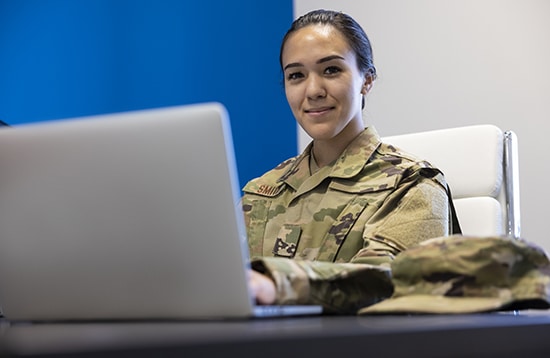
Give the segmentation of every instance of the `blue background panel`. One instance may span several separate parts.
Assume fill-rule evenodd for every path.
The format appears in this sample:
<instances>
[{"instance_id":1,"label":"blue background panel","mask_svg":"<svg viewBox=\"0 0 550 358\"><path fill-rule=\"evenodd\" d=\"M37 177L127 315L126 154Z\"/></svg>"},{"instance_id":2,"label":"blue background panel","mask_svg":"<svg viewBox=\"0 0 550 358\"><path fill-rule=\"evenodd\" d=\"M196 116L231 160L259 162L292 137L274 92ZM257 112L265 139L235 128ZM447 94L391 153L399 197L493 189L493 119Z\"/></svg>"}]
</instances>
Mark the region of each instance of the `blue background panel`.
<instances>
[{"instance_id":1,"label":"blue background panel","mask_svg":"<svg viewBox=\"0 0 550 358\"><path fill-rule=\"evenodd\" d=\"M251 0L247 1L102 0L0 0L0 119L13 125L23 123L150 108L214 101L224 103L230 115L241 185L297 153L295 122L285 99L278 59L280 42L293 18L291 1L264 2Z\"/></svg>"}]
</instances>

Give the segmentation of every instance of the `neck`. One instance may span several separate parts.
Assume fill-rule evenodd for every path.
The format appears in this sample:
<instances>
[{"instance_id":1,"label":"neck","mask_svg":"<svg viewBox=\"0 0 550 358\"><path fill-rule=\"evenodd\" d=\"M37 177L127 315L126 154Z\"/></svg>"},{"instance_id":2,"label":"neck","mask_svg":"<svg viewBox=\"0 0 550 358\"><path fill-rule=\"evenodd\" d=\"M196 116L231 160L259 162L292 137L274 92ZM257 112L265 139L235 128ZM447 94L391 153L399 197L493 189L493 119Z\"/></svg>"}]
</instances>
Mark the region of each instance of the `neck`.
<instances>
[{"instance_id":1,"label":"neck","mask_svg":"<svg viewBox=\"0 0 550 358\"><path fill-rule=\"evenodd\" d=\"M353 136L346 137L336 137L329 140L314 140L312 150L313 157L317 164L319 168L323 167L333 162L341 156L344 151L349 145L362 131L362 130L356 133L353 133Z\"/></svg>"}]
</instances>

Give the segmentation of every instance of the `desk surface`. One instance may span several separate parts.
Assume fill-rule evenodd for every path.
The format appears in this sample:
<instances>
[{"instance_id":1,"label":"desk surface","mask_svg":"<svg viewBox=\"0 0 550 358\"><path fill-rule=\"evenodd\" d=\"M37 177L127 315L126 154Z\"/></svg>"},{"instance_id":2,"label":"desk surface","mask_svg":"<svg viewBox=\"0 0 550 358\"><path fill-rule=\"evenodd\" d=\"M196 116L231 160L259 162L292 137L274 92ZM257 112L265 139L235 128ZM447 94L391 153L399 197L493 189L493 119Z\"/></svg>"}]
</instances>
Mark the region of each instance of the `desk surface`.
<instances>
[{"instance_id":1,"label":"desk surface","mask_svg":"<svg viewBox=\"0 0 550 358\"><path fill-rule=\"evenodd\" d=\"M265 319L248 321L180 322L129 322L10 324L6 322L0 323L0 355L51 356L62 354L91 357L130 356L135 357L170 356L199 357L230 356L263 358L316 357L340 357L344 355L382 357L550 357L550 311L525 311L520 313L463 315L405 316L329 316Z\"/></svg>"}]
</instances>

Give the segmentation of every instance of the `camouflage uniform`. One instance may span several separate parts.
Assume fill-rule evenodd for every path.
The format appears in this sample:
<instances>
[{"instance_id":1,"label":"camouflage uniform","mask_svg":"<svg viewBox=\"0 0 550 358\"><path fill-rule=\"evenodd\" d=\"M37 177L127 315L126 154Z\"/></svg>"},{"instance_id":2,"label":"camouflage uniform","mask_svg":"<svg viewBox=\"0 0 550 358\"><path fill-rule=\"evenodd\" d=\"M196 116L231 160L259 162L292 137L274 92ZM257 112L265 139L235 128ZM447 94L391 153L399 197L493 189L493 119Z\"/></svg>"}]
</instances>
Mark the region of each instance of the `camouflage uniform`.
<instances>
[{"instance_id":1,"label":"camouflage uniform","mask_svg":"<svg viewBox=\"0 0 550 358\"><path fill-rule=\"evenodd\" d=\"M272 277L277 285L277 302L285 304L322 304L328 312L355 312L358 308L372 304L391 295L392 291L389 264L398 253L413 245L430 238L448 235L451 231L449 203L443 174L428 163L381 142L375 128L369 127L358 136L335 162L311 174L309 161L312 144L300 155L286 161L262 176L251 181L245 186L242 201L253 268Z\"/></svg>"}]
</instances>

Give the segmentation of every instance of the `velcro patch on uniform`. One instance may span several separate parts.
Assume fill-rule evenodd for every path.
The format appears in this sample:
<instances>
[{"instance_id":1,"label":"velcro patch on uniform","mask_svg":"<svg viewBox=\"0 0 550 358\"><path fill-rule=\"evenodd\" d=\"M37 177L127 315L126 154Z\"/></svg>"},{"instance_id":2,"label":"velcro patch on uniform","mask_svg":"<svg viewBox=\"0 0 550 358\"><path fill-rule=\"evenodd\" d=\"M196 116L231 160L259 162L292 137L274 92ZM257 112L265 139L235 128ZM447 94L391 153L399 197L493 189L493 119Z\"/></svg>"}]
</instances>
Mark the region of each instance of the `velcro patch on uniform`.
<instances>
[{"instance_id":1,"label":"velcro patch on uniform","mask_svg":"<svg viewBox=\"0 0 550 358\"><path fill-rule=\"evenodd\" d=\"M396 176L386 177L388 176L379 176L381 177L371 178L362 182L353 181L349 180L335 180L330 184L330 188L336 190L348 193L364 194L367 193L378 192L386 190L390 190L396 188L398 184L400 178Z\"/></svg>"},{"instance_id":2,"label":"velcro patch on uniform","mask_svg":"<svg viewBox=\"0 0 550 358\"><path fill-rule=\"evenodd\" d=\"M297 225L293 225L285 224L280 230L278 235L272 252L276 256L291 258L295 256L297 247L301 234L301 227Z\"/></svg>"},{"instance_id":3,"label":"velcro patch on uniform","mask_svg":"<svg viewBox=\"0 0 550 358\"><path fill-rule=\"evenodd\" d=\"M246 193L255 194L267 197L273 197L277 196L280 192L284 190L285 186L282 184L274 185L258 183L254 183L252 184L250 183L242 190Z\"/></svg>"}]
</instances>

